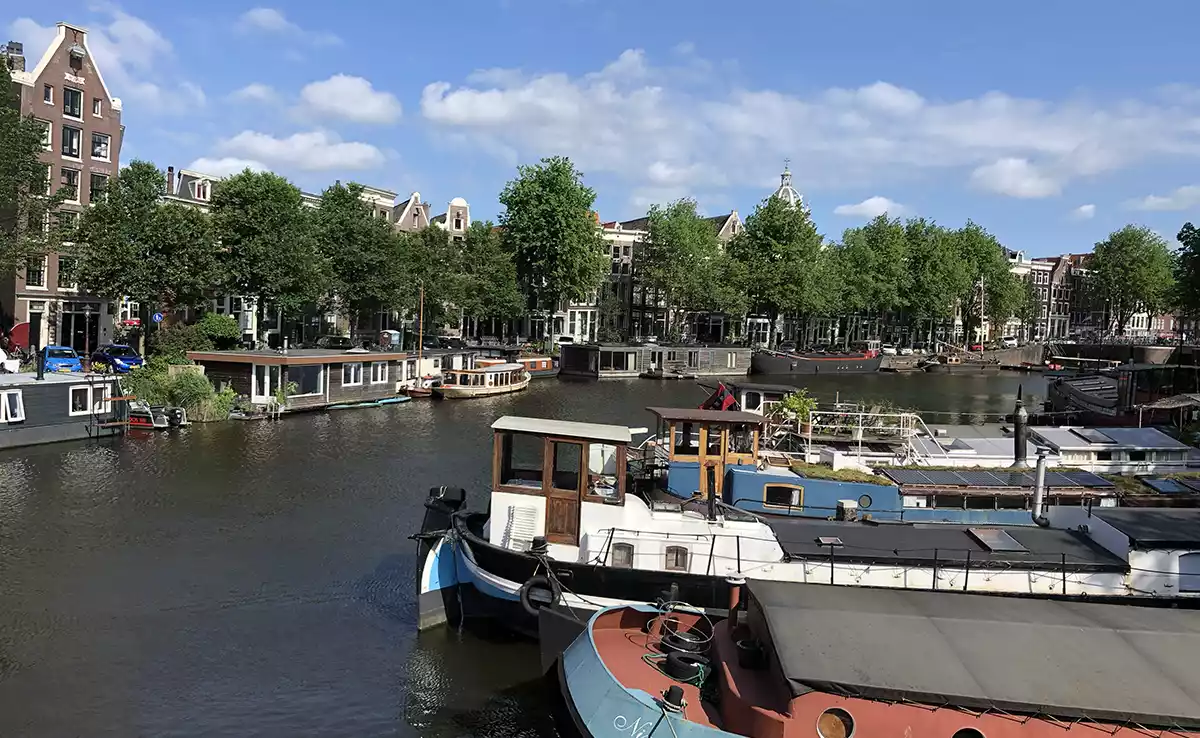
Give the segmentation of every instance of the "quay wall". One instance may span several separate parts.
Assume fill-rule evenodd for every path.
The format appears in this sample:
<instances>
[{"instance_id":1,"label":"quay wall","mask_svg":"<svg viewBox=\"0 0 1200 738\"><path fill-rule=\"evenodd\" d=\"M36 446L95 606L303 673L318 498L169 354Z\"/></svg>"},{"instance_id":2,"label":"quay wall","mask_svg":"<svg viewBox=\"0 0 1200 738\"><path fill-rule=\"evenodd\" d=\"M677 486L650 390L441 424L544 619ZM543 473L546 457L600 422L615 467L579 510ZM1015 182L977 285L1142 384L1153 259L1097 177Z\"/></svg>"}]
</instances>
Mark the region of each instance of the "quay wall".
<instances>
[{"instance_id":1,"label":"quay wall","mask_svg":"<svg viewBox=\"0 0 1200 738\"><path fill-rule=\"evenodd\" d=\"M1177 350L1175 346L1119 344L1054 344L1052 350L1055 355L1075 358L1102 359L1127 363L1131 361L1138 364L1169 364ZM1190 359L1198 352L1198 347L1186 346L1182 350L1185 355L1184 363L1191 363Z\"/></svg>"}]
</instances>

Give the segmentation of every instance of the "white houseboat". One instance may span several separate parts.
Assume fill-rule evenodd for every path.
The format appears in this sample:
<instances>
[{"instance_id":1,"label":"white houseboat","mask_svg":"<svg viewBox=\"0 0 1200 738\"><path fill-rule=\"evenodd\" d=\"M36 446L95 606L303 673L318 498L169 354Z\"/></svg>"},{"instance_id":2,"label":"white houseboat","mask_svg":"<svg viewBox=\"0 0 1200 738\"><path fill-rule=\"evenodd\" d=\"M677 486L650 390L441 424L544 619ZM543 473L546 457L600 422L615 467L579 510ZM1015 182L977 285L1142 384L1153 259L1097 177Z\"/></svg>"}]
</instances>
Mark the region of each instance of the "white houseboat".
<instances>
[{"instance_id":1,"label":"white houseboat","mask_svg":"<svg viewBox=\"0 0 1200 738\"><path fill-rule=\"evenodd\" d=\"M526 388L530 380L530 374L521 363L507 363L473 369L449 370L443 369L442 384L433 388L435 395L448 399L455 399L490 396L518 392Z\"/></svg>"}]
</instances>

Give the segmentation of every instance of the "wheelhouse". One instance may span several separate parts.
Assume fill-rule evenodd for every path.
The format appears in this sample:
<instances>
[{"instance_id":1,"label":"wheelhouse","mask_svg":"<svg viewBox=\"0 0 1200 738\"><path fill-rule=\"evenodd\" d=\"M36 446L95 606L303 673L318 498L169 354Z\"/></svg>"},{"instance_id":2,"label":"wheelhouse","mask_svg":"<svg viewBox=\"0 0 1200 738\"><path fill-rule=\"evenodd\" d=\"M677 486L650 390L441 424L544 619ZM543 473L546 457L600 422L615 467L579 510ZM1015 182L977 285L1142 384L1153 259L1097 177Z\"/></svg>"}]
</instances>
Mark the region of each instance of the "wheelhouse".
<instances>
[{"instance_id":1,"label":"wheelhouse","mask_svg":"<svg viewBox=\"0 0 1200 738\"><path fill-rule=\"evenodd\" d=\"M509 363L495 365L472 369L459 369L443 370L443 385L449 386L472 387L504 387L521 383L525 378L525 369L521 364Z\"/></svg>"},{"instance_id":2,"label":"wheelhouse","mask_svg":"<svg viewBox=\"0 0 1200 738\"><path fill-rule=\"evenodd\" d=\"M727 469L741 467L756 468L764 416L752 412L650 407L646 409L657 418L657 440L656 459L666 462L668 468L667 491L679 497L699 496L707 499L710 492L720 498Z\"/></svg>"}]
</instances>

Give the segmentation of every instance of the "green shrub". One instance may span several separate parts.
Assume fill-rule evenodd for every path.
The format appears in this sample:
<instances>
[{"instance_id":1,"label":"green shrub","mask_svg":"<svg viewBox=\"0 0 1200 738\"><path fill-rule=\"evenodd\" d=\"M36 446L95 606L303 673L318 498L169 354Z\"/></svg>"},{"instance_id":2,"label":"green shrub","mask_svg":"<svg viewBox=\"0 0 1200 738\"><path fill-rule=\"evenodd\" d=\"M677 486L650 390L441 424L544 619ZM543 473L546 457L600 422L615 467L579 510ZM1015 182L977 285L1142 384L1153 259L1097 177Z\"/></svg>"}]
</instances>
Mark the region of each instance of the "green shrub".
<instances>
[{"instance_id":1,"label":"green shrub","mask_svg":"<svg viewBox=\"0 0 1200 738\"><path fill-rule=\"evenodd\" d=\"M122 380L123 391L154 406L183 406L191 420L202 422L227 419L237 399L236 392L229 386L218 393L203 374L191 372L181 372L171 377L168 359L159 355L150 359L143 367L131 370Z\"/></svg>"},{"instance_id":2,"label":"green shrub","mask_svg":"<svg viewBox=\"0 0 1200 738\"><path fill-rule=\"evenodd\" d=\"M173 364L183 364L190 363L186 355L188 351L206 351L214 349L213 340L197 325L178 324L151 331L149 343L149 353L163 358Z\"/></svg>"},{"instance_id":3,"label":"green shrub","mask_svg":"<svg viewBox=\"0 0 1200 738\"><path fill-rule=\"evenodd\" d=\"M207 337L216 350L227 350L236 348L241 341L242 332L238 321L234 316L206 312L196 324L199 331Z\"/></svg>"}]
</instances>

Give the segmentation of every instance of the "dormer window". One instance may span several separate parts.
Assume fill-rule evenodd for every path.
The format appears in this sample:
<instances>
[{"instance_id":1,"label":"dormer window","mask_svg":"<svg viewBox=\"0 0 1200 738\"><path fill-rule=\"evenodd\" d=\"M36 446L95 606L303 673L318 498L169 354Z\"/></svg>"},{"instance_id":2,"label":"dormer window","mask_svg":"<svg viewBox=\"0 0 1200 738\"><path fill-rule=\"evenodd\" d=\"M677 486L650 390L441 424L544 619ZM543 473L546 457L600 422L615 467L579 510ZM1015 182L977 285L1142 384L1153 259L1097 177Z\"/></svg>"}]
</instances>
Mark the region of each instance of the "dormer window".
<instances>
[{"instance_id":1,"label":"dormer window","mask_svg":"<svg viewBox=\"0 0 1200 738\"><path fill-rule=\"evenodd\" d=\"M197 180L193 182L193 195L196 200L208 202L210 199L210 183L206 180Z\"/></svg>"}]
</instances>

